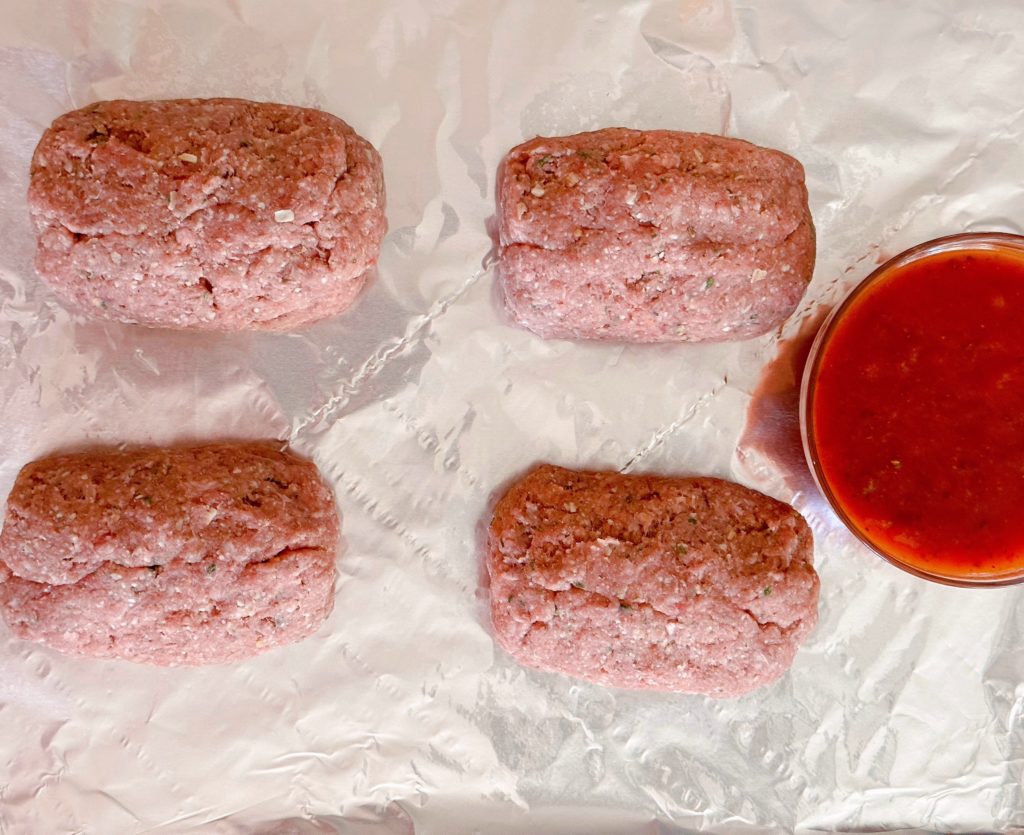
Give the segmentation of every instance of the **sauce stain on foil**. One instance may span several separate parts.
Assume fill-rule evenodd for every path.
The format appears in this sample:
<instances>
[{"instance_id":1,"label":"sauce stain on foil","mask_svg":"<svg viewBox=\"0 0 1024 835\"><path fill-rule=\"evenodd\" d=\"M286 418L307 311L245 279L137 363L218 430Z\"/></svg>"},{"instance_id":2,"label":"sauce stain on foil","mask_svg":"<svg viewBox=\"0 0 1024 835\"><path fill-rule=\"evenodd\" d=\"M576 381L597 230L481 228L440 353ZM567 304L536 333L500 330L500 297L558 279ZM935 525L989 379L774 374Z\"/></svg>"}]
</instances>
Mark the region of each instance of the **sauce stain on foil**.
<instances>
[{"instance_id":1,"label":"sauce stain on foil","mask_svg":"<svg viewBox=\"0 0 1024 835\"><path fill-rule=\"evenodd\" d=\"M788 339L780 341L777 355L765 368L752 396L748 409L746 422L738 444L739 457L744 458L752 455L764 458L780 472L787 488L795 493L814 494L817 490L805 459L800 432L799 417L800 386L804 368L814 339L831 309L829 305L819 305L817 309L807 317L797 333Z\"/></svg>"}]
</instances>

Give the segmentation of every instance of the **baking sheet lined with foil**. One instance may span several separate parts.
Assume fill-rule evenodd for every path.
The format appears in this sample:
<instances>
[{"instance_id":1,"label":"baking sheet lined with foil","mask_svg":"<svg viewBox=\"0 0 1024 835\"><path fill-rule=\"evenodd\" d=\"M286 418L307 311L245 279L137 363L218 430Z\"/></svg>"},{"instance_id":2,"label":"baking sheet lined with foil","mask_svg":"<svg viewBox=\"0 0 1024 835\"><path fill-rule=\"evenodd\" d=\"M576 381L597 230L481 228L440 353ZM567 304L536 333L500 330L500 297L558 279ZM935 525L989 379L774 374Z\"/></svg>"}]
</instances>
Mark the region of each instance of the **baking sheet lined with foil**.
<instances>
[{"instance_id":1,"label":"baking sheet lined with foil","mask_svg":"<svg viewBox=\"0 0 1024 835\"><path fill-rule=\"evenodd\" d=\"M336 607L325 627L307 642L233 666L170 670L67 657L0 635L0 700L5 761L0 819L4 832L644 833L864 830L1010 831L1024 827L1024 600L1019 589L961 590L925 583L891 568L844 534L809 484L795 441L794 359L818 317L885 257L937 234L984 230L1020 232L1024 208L1019 37L1024 9L1010 0L909 6L799 2L458 2L66 2L46 7L23 0L0 3L0 398L6 431L0 441L0 496L25 462L50 452L89 445L278 436L313 458L335 488L345 520ZM289 335L195 335L92 322L57 305L32 271L33 238L25 203L30 152L53 117L97 99L235 96L320 107L345 119L383 154L390 226L375 279L349 314ZM520 668L493 645L480 586L479 525L497 488L539 460L577 467L727 476L795 504L813 524L822 590L820 623L781 683L733 701L613 690ZM614 125L721 132L789 152L804 162L819 239L816 276L799 310L777 334L734 345L626 346L543 341L510 325L496 301L491 234L495 172L503 152L524 139Z\"/></svg>"}]
</instances>

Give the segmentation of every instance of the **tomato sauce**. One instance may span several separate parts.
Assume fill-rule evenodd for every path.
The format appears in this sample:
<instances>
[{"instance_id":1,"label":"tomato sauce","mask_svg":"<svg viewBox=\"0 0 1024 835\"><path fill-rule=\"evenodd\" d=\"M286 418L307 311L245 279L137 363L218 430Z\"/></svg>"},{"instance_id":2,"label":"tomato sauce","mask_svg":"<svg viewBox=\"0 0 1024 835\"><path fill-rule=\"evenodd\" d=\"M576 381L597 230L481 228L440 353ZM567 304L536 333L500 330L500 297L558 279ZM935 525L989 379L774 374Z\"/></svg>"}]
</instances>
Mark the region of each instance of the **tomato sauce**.
<instances>
[{"instance_id":1,"label":"tomato sauce","mask_svg":"<svg viewBox=\"0 0 1024 835\"><path fill-rule=\"evenodd\" d=\"M809 401L819 472L851 523L881 551L918 570L966 580L1010 574L1024 570L1024 254L997 250L939 252L899 267L867 287L835 322L818 358L816 383Z\"/></svg>"}]
</instances>

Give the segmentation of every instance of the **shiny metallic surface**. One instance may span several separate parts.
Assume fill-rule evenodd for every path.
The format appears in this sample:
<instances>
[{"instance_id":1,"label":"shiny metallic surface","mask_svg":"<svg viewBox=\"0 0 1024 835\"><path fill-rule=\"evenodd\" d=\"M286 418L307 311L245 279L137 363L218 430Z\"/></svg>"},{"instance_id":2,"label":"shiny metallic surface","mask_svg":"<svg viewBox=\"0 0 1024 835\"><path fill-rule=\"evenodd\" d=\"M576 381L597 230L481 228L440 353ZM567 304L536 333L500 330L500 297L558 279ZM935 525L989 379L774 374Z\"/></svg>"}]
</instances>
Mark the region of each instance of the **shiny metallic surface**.
<instances>
[{"instance_id":1,"label":"shiny metallic surface","mask_svg":"<svg viewBox=\"0 0 1024 835\"><path fill-rule=\"evenodd\" d=\"M336 605L324 628L302 643L238 665L176 671L66 657L0 633L1 829L6 833L343 833L347 835L590 835L853 831L1010 831L1024 827L1024 598L1019 587L974 592L921 581L882 562L844 529L814 487L800 453L795 374L780 382L757 444L744 428L760 404L763 377L794 338L889 255L948 230L1022 231L1020 45L1024 6L1004 0L902 4L748 0L423 0L124 2L0 0L0 498L24 463L53 451L109 444L280 437L314 460L336 491L344 520ZM33 237L25 200L32 147L55 116L96 99L222 95L292 103L337 112L382 152L390 222L376 275L347 314L292 334L195 334L98 323L64 311L32 272ZM541 460L576 468L725 476L795 505L813 526L821 585L819 623L779 683L736 700L631 693L522 669L494 645L481 592L480 526L500 488ZM491 221L497 165L508 149L537 134L563 135L610 125L724 133L789 152L804 164L819 244L815 276L797 312L779 332L734 345L632 346L543 341L507 322L494 294Z\"/></svg>"}]
</instances>

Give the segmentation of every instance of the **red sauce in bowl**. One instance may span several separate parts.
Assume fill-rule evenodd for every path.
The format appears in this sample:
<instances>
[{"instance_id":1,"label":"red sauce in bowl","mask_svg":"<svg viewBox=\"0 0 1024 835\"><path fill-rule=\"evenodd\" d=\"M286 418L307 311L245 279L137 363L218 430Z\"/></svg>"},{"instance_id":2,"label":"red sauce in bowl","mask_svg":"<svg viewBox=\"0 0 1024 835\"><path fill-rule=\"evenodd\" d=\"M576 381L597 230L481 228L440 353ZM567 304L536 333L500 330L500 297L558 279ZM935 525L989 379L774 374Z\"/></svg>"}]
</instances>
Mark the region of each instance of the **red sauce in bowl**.
<instances>
[{"instance_id":1,"label":"red sauce in bowl","mask_svg":"<svg viewBox=\"0 0 1024 835\"><path fill-rule=\"evenodd\" d=\"M921 576L956 584L998 584L1024 580L1024 237L991 234L956 236L922 245L890 261L861 284L831 316L818 338L806 371L802 408L805 446L815 479L838 514L854 533L891 561Z\"/></svg>"}]
</instances>

